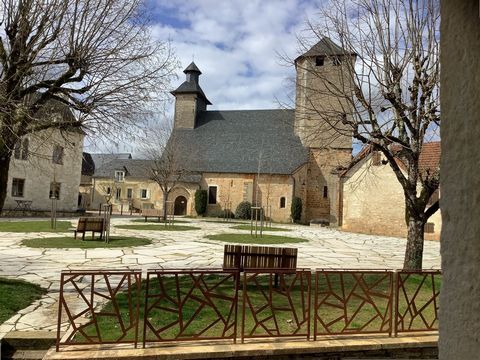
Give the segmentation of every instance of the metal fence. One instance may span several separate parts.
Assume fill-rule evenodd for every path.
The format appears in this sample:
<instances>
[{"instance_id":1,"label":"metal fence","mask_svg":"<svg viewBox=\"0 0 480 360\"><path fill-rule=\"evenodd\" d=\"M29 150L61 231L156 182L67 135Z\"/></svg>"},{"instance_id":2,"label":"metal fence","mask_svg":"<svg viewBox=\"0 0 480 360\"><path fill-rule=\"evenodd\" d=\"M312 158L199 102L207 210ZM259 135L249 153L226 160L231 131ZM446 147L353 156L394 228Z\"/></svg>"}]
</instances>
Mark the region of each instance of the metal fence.
<instances>
[{"instance_id":1,"label":"metal fence","mask_svg":"<svg viewBox=\"0 0 480 360\"><path fill-rule=\"evenodd\" d=\"M145 346L150 343L221 339L235 342L239 339L295 337L314 340L324 335L380 334L396 335L400 333L437 330L441 271L427 271L413 272L382 270L316 270L313 279L311 269L245 269L242 277L239 270L211 269L174 269L168 270L149 270L143 284L140 270L110 271L65 271L61 274L57 340L57 352L62 345L129 343L136 345L140 342ZM60 336L61 324L65 319L70 328L69 334L62 340Z\"/></svg>"},{"instance_id":2,"label":"metal fence","mask_svg":"<svg viewBox=\"0 0 480 360\"><path fill-rule=\"evenodd\" d=\"M61 275L56 348L58 352L61 345L104 344L133 343L137 348L138 336L139 313L141 282L141 270L124 270L122 271L62 271ZM63 318L65 314L71 331L66 339L61 340L60 333Z\"/></svg>"},{"instance_id":3,"label":"metal fence","mask_svg":"<svg viewBox=\"0 0 480 360\"><path fill-rule=\"evenodd\" d=\"M243 279L242 324L241 341L250 338L279 337L304 337L309 338L310 334L311 273L310 269L285 270L245 269Z\"/></svg>"},{"instance_id":4,"label":"metal fence","mask_svg":"<svg viewBox=\"0 0 480 360\"><path fill-rule=\"evenodd\" d=\"M348 270L342 271L318 270L315 277L314 340L319 335L336 335L366 333L385 333L392 334L393 284L393 272L387 271L368 271Z\"/></svg>"},{"instance_id":5,"label":"metal fence","mask_svg":"<svg viewBox=\"0 0 480 360\"><path fill-rule=\"evenodd\" d=\"M143 338L143 346L149 342L228 339L236 341L237 331L238 281L239 271L210 270L149 270L147 274L144 315Z\"/></svg>"}]
</instances>

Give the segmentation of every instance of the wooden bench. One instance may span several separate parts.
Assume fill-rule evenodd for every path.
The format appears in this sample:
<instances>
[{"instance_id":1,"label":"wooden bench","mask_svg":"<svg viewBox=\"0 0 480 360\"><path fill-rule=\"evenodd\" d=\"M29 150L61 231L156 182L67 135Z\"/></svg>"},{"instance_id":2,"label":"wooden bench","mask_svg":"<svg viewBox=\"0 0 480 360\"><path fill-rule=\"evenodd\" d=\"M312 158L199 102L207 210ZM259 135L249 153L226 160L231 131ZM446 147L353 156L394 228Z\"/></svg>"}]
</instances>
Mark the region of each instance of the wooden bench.
<instances>
[{"instance_id":1,"label":"wooden bench","mask_svg":"<svg viewBox=\"0 0 480 360\"><path fill-rule=\"evenodd\" d=\"M145 222L147 222L147 218L150 217L157 217L157 218L160 223L160 218L164 217L163 216L163 211L162 211L158 209L142 209L142 217L146 218L145 219Z\"/></svg>"},{"instance_id":2,"label":"wooden bench","mask_svg":"<svg viewBox=\"0 0 480 360\"><path fill-rule=\"evenodd\" d=\"M75 240L77 237L77 233L82 233L82 240L85 240L85 233L91 231L92 233L92 239L94 239L94 235L96 232L100 233L100 239L102 239L105 228L104 219L101 217L80 217L78 221L77 228L74 232Z\"/></svg>"},{"instance_id":3,"label":"wooden bench","mask_svg":"<svg viewBox=\"0 0 480 360\"><path fill-rule=\"evenodd\" d=\"M296 269L297 263L297 257L298 249L294 248L267 247L261 246L229 245L225 245L224 250L224 258L223 269L238 269L242 271L247 268L266 269Z\"/></svg>"}]
</instances>

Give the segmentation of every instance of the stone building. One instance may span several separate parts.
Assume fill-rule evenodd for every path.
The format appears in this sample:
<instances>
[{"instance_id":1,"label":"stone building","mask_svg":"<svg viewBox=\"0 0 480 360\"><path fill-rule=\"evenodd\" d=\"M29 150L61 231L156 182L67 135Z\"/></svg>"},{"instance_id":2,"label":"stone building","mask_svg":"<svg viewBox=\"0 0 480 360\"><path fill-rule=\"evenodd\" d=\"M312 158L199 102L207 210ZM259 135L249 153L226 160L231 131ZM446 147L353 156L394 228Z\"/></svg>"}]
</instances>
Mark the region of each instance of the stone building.
<instances>
[{"instance_id":1,"label":"stone building","mask_svg":"<svg viewBox=\"0 0 480 360\"><path fill-rule=\"evenodd\" d=\"M84 135L82 131L61 131L54 129L50 129L26 136L17 143L9 168L7 192L3 213L7 215L22 214L28 214L30 209L33 212L50 212L52 207L52 197L56 197L57 211L66 213L77 211L82 159L83 141Z\"/></svg>"},{"instance_id":2,"label":"stone building","mask_svg":"<svg viewBox=\"0 0 480 360\"><path fill-rule=\"evenodd\" d=\"M391 168L383 157L377 152L371 152L367 146L357 155L354 166L341 175L341 185L340 208L342 210L341 223L342 229L354 232L385 235L407 237L407 227L405 221L405 201L403 189ZM440 159L440 142L430 142L423 145L419 161L419 165L421 172L429 171L434 174L438 171ZM425 239L432 240L439 240L442 222L439 210L427 222L425 228ZM438 190L429 201L432 205L439 197ZM398 163L402 169L403 163L398 159Z\"/></svg>"},{"instance_id":3,"label":"stone building","mask_svg":"<svg viewBox=\"0 0 480 360\"><path fill-rule=\"evenodd\" d=\"M352 139L348 132L340 136L331 132L317 130L324 128L322 115L306 106L314 102L341 106L325 96L317 97L318 90L326 85L309 70L314 66L315 72L324 74L333 81L340 81L345 61L354 61L355 55L346 53L329 39L325 38L296 59L297 82L296 105L294 110L251 110L211 111L206 108L211 104L199 84L200 69L192 62L184 71L187 80L171 93L175 96L175 113L172 137L177 143L181 167L200 176L198 182L179 185L170 200L175 201L179 198L187 204L183 213L194 215L194 192L198 189L208 190L208 200L207 215L219 214L226 209L234 211L240 202L248 201L255 205L264 207L268 216L277 221L290 222L290 207L293 197L301 197L303 205L302 221L307 222L317 218L332 224L338 224L338 209L339 169L345 168L351 160Z\"/></svg>"}]
</instances>

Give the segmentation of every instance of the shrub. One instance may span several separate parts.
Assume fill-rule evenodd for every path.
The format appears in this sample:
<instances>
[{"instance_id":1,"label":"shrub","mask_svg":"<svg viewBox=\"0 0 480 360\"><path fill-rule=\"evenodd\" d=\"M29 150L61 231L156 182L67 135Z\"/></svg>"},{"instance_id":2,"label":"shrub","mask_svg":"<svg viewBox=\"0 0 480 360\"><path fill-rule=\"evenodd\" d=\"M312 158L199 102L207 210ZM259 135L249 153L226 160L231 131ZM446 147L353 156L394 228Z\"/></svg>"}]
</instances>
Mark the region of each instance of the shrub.
<instances>
[{"instance_id":1,"label":"shrub","mask_svg":"<svg viewBox=\"0 0 480 360\"><path fill-rule=\"evenodd\" d=\"M207 190L197 190L195 193L195 211L196 211L198 215L202 216L206 213L207 207L207 196L208 198Z\"/></svg>"},{"instance_id":2,"label":"shrub","mask_svg":"<svg viewBox=\"0 0 480 360\"><path fill-rule=\"evenodd\" d=\"M301 198L298 197L294 197L292 200L291 207L291 216L292 220L296 223L300 221L302 212L302 202Z\"/></svg>"},{"instance_id":3,"label":"shrub","mask_svg":"<svg viewBox=\"0 0 480 360\"><path fill-rule=\"evenodd\" d=\"M237 207L235 213L235 217L241 219L250 219L251 217L251 207L252 207L251 203L247 201L242 201Z\"/></svg>"}]
</instances>

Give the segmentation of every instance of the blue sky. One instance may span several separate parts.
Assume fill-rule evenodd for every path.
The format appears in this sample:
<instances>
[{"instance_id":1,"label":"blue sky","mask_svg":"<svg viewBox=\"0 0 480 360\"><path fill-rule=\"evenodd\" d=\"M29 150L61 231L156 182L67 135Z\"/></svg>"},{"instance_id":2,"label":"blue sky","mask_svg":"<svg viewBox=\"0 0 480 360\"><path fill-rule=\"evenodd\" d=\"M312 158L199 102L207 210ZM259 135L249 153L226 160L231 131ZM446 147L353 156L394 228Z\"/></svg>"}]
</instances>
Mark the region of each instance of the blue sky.
<instances>
[{"instance_id":1,"label":"blue sky","mask_svg":"<svg viewBox=\"0 0 480 360\"><path fill-rule=\"evenodd\" d=\"M184 81L184 75L182 71L193 59L202 72L200 83L209 100L213 103L210 109L253 109L278 108L279 104L276 99L285 100L292 95L293 86L285 80L294 75L294 67L283 65L278 52L293 58L299 53L296 37L304 29L307 17L314 14L315 5L310 1L295 0L277 1L267 0L228 1L196 0L187 1L165 0L149 0L148 9L154 24L153 35L161 40L170 38L182 67L178 72L179 79L171 85L173 89Z\"/></svg>"}]
</instances>

